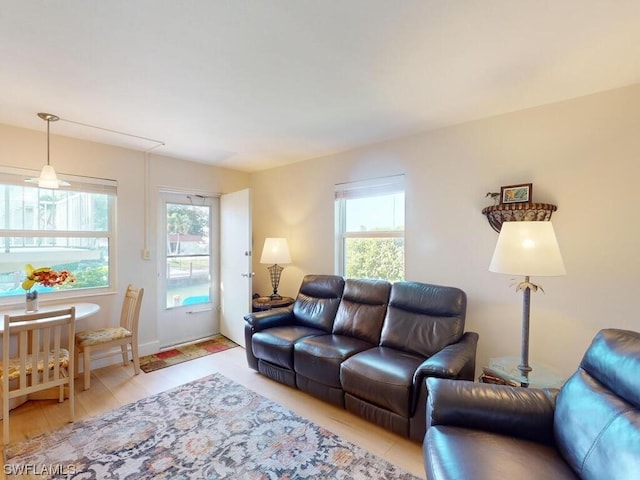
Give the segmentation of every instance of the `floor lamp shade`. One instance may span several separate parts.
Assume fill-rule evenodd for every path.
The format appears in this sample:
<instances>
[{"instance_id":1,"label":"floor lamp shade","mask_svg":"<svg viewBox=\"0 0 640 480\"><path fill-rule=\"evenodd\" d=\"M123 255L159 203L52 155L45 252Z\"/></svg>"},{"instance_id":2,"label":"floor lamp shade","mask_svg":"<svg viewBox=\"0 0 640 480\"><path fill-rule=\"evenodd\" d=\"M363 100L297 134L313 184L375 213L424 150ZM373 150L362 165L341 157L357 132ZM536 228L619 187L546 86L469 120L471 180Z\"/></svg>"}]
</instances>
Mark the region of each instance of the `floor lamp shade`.
<instances>
[{"instance_id":1,"label":"floor lamp shade","mask_svg":"<svg viewBox=\"0 0 640 480\"><path fill-rule=\"evenodd\" d=\"M518 368L521 373L521 386L529 386L529 374L532 370L529 364L529 344L530 298L531 290L536 291L539 287L530 281L530 276L558 276L566 274L565 268L553 227L550 221L511 221L503 223L489 268L493 272L505 274L524 276L524 281L517 284L516 290L523 290L521 361Z\"/></svg>"},{"instance_id":2,"label":"floor lamp shade","mask_svg":"<svg viewBox=\"0 0 640 480\"><path fill-rule=\"evenodd\" d=\"M271 264L268 268L273 289L272 299L277 299L282 298L278 293L278 289L281 273L284 268L280 265L291 263L291 259L287 241L285 238L276 238L270 237L265 239L262 254L260 260L260 264Z\"/></svg>"},{"instance_id":3,"label":"floor lamp shade","mask_svg":"<svg viewBox=\"0 0 640 480\"><path fill-rule=\"evenodd\" d=\"M526 276L558 276L567 274L565 268L553 227L550 221L513 221L503 223L490 265L489 270L496 273Z\"/></svg>"}]
</instances>

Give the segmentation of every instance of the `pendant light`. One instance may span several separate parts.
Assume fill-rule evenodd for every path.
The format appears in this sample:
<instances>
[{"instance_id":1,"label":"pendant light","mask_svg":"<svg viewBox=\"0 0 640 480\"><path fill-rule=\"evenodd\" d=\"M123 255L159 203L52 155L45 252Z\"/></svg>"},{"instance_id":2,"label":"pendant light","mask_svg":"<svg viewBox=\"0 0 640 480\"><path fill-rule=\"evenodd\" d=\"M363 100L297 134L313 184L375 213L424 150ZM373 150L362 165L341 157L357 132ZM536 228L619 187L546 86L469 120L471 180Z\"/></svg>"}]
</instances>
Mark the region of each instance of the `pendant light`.
<instances>
[{"instance_id":1,"label":"pendant light","mask_svg":"<svg viewBox=\"0 0 640 480\"><path fill-rule=\"evenodd\" d=\"M47 122L47 164L42 169L39 178L31 178L24 181L30 183L37 183L40 188L56 189L62 186L69 186L68 182L58 179L55 170L50 164L50 122L59 120L59 117L55 115L47 113L38 113L38 118L39 117Z\"/></svg>"}]
</instances>

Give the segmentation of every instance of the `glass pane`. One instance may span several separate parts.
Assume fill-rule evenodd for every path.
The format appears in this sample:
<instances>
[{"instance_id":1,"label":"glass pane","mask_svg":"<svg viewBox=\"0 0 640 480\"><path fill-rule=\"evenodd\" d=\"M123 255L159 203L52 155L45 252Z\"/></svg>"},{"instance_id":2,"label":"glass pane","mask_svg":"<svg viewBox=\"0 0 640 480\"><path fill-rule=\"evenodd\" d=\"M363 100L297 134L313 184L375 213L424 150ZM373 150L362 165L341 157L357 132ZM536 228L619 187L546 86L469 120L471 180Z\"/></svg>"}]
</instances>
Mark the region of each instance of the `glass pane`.
<instances>
[{"instance_id":1,"label":"glass pane","mask_svg":"<svg viewBox=\"0 0 640 480\"><path fill-rule=\"evenodd\" d=\"M208 256L200 256L194 257L182 256L167 259L167 292L166 307L168 308L185 305L190 305L202 303L208 303L210 300L210 280L209 269L210 265Z\"/></svg>"},{"instance_id":2,"label":"glass pane","mask_svg":"<svg viewBox=\"0 0 640 480\"><path fill-rule=\"evenodd\" d=\"M8 185L0 185L0 229L24 230L67 231L107 231L109 224L109 196L105 194L42 189L37 188Z\"/></svg>"},{"instance_id":3,"label":"glass pane","mask_svg":"<svg viewBox=\"0 0 640 480\"><path fill-rule=\"evenodd\" d=\"M345 276L352 278L361 278L384 279L392 281L404 280L404 239L376 238L346 238L345 243Z\"/></svg>"},{"instance_id":4,"label":"glass pane","mask_svg":"<svg viewBox=\"0 0 640 480\"><path fill-rule=\"evenodd\" d=\"M109 287L109 267L108 262L109 242L108 238L48 237L0 237L0 297L25 294L21 285L26 276L25 266L30 263L34 268L49 267L56 271L67 270L74 274L76 278L75 282L56 287L47 287L37 284L32 288L42 293L64 289L71 289L105 287Z\"/></svg>"},{"instance_id":5,"label":"glass pane","mask_svg":"<svg viewBox=\"0 0 640 480\"><path fill-rule=\"evenodd\" d=\"M179 306L206 303L210 302L211 277L210 272L210 244L209 231L211 210L210 206L202 206L167 203L167 255L166 276L167 280L166 307L170 308Z\"/></svg>"},{"instance_id":6,"label":"glass pane","mask_svg":"<svg viewBox=\"0 0 640 480\"><path fill-rule=\"evenodd\" d=\"M404 192L400 193L370 197L351 199L346 200L346 232L371 231L377 231L381 230L390 231L402 231L404 228Z\"/></svg>"}]
</instances>

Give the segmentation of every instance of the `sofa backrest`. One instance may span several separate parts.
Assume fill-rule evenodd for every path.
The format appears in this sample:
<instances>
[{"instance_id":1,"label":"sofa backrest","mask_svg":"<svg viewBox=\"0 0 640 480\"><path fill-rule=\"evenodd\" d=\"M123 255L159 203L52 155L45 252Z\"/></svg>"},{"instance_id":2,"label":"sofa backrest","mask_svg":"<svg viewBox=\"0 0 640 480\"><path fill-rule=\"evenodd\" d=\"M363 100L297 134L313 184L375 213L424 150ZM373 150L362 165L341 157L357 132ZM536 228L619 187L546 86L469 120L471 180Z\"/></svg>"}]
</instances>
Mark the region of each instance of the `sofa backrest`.
<instances>
[{"instance_id":1,"label":"sofa backrest","mask_svg":"<svg viewBox=\"0 0 640 480\"><path fill-rule=\"evenodd\" d=\"M604 329L597 334L584 356L578 369L563 386L557 399L554 417L554 431L558 448L565 459L582 479L622 479L637 478L640 466L640 333L615 329Z\"/></svg>"},{"instance_id":2,"label":"sofa backrest","mask_svg":"<svg viewBox=\"0 0 640 480\"><path fill-rule=\"evenodd\" d=\"M357 279L346 279L343 295L338 308L333 328L333 333L357 338L375 345L379 343L382 326L385 316L391 288L391 283L383 280Z\"/></svg>"},{"instance_id":3,"label":"sofa backrest","mask_svg":"<svg viewBox=\"0 0 640 480\"><path fill-rule=\"evenodd\" d=\"M299 324L323 330L329 333L332 331L333 324L344 288L344 280L341 276L327 275L306 275L303 279L296 299L293 305L293 313L296 319Z\"/></svg>"},{"instance_id":4,"label":"sofa backrest","mask_svg":"<svg viewBox=\"0 0 640 480\"><path fill-rule=\"evenodd\" d=\"M466 312L466 294L459 288L411 282L397 282L392 285L390 299L382 331L380 345L420 355L427 358L449 345L457 342L463 337Z\"/></svg>"}]
</instances>

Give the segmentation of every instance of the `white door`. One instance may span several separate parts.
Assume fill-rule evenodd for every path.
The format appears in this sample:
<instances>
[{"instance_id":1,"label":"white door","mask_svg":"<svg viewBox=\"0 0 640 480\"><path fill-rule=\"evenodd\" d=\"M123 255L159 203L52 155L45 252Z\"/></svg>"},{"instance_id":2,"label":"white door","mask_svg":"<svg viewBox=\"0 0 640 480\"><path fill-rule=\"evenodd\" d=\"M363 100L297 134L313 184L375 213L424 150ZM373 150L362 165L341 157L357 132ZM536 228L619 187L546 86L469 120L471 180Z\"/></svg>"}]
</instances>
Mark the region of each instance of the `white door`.
<instances>
[{"instance_id":1,"label":"white door","mask_svg":"<svg viewBox=\"0 0 640 480\"><path fill-rule=\"evenodd\" d=\"M251 205L251 191L248 189L222 195L220 199L220 252L221 301L220 324L220 332L227 337L245 348L244 333L244 316L251 311L252 297L252 248Z\"/></svg>"}]
</instances>

